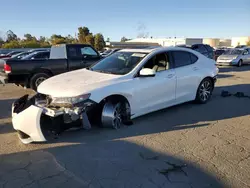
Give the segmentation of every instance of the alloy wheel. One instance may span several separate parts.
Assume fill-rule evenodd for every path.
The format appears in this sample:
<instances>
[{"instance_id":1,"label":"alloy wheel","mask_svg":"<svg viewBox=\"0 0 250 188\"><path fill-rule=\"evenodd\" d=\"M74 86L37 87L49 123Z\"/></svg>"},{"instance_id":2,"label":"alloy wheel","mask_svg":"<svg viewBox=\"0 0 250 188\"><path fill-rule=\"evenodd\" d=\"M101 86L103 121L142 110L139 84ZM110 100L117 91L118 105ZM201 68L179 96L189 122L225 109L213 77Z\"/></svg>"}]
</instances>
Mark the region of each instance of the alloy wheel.
<instances>
[{"instance_id":1,"label":"alloy wheel","mask_svg":"<svg viewBox=\"0 0 250 188\"><path fill-rule=\"evenodd\" d=\"M204 103L205 102L210 98L212 90L212 85L210 81L206 80L201 84L199 91L200 100L201 99Z\"/></svg>"}]
</instances>

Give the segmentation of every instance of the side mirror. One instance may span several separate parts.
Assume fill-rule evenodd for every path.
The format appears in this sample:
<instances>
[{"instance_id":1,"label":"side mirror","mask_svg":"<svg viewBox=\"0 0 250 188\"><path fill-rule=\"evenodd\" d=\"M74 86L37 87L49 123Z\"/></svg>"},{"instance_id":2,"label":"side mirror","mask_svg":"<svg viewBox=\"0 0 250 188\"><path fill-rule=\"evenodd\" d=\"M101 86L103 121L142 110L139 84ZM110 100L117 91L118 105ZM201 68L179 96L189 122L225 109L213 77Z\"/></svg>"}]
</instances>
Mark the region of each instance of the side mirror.
<instances>
[{"instance_id":1,"label":"side mirror","mask_svg":"<svg viewBox=\"0 0 250 188\"><path fill-rule=\"evenodd\" d=\"M154 77L156 73L155 70L147 68L143 68L139 73L139 77Z\"/></svg>"},{"instance_id":2,"label":"side mirror","mask_svg":"<svg viewBox=\"0 0 250 188\"><path fill-rule=\"evenodd\" d=\"M34 60L36 58L32 57L31 60Z\"/></svg>"},{"instance_id":3,"label":"side mirror","mask_svg":"<svg viewBox=\"0 0 250 188\"><path fill-rule=\"evenodd\" d=\"M248 55L248 51L246 51L242 53L244 54L242 55Z\"/></svg>"}]
</instances>

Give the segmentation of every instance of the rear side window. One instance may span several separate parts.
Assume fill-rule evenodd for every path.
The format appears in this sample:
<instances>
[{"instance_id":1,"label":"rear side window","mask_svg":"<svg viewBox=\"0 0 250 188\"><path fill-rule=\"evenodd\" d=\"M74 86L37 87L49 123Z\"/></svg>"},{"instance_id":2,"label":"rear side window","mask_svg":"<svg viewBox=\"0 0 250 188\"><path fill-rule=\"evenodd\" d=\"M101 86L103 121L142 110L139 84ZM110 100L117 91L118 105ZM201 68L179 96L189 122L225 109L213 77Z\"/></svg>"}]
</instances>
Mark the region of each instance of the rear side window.
<instances>
[{"instance_id":1,"label":"rear side window","mask_svg":"<svg viewBox=\"0 0 250 188\"><path fill-rule=\"evenodd\" d=\"M195 55L191 53L188 54L190 54L191 62L194 63L198 60L198 57Z\"/></svg>"},{"instance_id":2,"label":"rear side window","mask_svg":"<svg viewBox=\"0 0 250 188\"><path fill-rule=\"evenodd\" d=\"M197 61L198 58L194 55L188 52L184 51L173 51L172 54L175 64L175 68L181 67L193 64L196 60Z\"/></svg>"},{"instance_id":3,"label":"rear side window","mask_svg":"<svg viewBox=\"0 0 250 188\"><path fill-rule=\"evenodd\" d=\"M69 47L68 50L69 56L72 57L77 57L78 56L77 53L77 49L73 47Z\"/></svg>"},{"instance_id":4,"label":"rear side window","mask_svg":"<svg viewBox=\"0 0 250 188\"><path fill-rule=\"evenodd\" d=\"M202 45L195 45L191 47L193 48L192 49L201 53L207 53L207 49Z\"/></svg>"}]
</instances>

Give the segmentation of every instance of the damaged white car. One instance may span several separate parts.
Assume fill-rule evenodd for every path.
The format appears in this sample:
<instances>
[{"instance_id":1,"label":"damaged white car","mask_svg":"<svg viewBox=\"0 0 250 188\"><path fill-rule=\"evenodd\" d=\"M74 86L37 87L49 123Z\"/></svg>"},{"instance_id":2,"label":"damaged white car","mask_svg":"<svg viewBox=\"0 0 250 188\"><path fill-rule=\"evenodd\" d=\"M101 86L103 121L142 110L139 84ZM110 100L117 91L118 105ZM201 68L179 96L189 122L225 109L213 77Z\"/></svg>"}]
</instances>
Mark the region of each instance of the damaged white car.
<instances>
[{"instance_id":1,"label":"damaged white car","mask_svg":"<svg viewBox=\"0 0 250 188\"><path fill-rule=\"evenodd\" d=\"M17 130L19 137L23 143L38 142L46 141L51 135L58 134L73 127L89 129L95 124L117 129L123 124L130 125L133 118L174 105L195 100L200 103L206 103L210 98L212 94L218 72L215 62L199 53L189 49L174 47L167 48L147 49L128 49L122 50L100 61L91 67L55 76L41 83L38 88L38 92L35 96L31 97L27 95L15 101L12 107L12 118L14 129Z\"/></svg>"}]
</instances>

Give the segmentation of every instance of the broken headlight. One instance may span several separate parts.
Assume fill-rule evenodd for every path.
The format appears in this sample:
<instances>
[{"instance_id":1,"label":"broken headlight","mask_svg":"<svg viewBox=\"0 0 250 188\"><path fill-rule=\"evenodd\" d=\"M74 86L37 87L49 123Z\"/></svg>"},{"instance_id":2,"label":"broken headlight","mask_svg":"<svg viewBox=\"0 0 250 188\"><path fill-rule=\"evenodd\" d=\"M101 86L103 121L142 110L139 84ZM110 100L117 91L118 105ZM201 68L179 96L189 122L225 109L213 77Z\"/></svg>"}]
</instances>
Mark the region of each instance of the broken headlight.
<instances>
[{"instance_id":1,"label":"broken headlight","mask_svg":"<svg viewBox=\"0 0 250 188\"><path fill-rule=\"evenodd\" d=\"M74 105L78 103L82 102L88 99L89 99L89 98L91 94L85 94L83 95L82 95L74 97L52 97L52 101L51 102L52 104L63 105L63 104L68 105Z\"/></svg>"}]
</instances>

